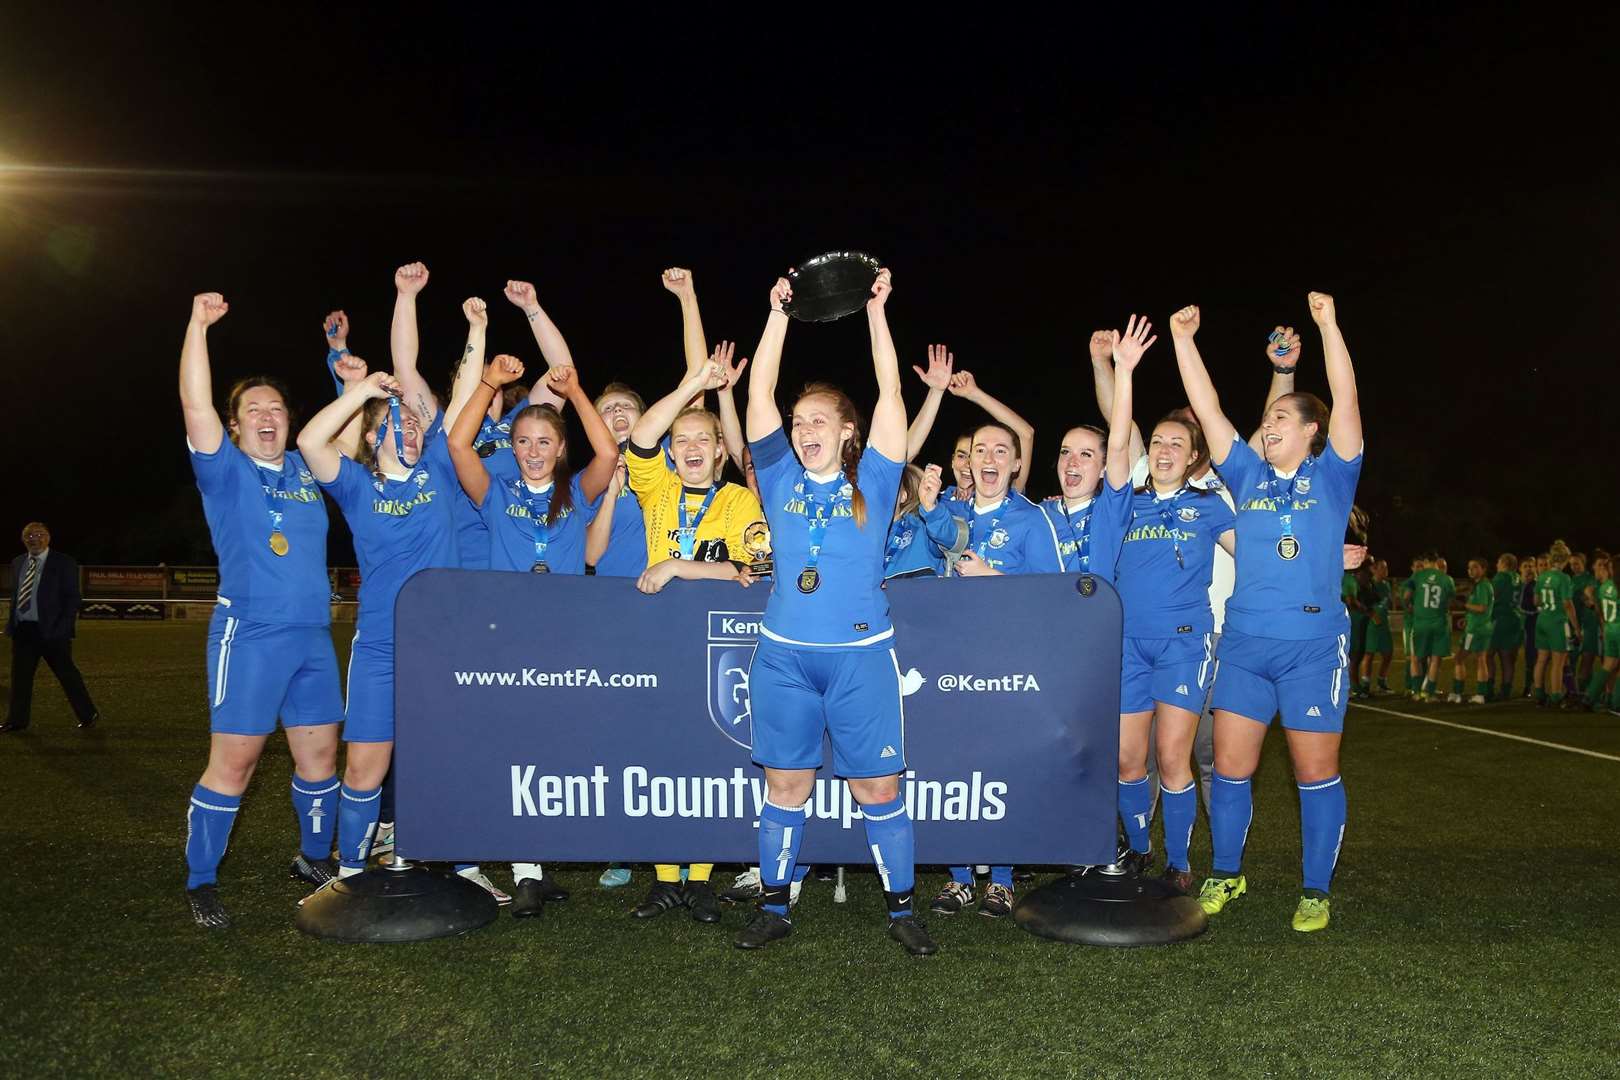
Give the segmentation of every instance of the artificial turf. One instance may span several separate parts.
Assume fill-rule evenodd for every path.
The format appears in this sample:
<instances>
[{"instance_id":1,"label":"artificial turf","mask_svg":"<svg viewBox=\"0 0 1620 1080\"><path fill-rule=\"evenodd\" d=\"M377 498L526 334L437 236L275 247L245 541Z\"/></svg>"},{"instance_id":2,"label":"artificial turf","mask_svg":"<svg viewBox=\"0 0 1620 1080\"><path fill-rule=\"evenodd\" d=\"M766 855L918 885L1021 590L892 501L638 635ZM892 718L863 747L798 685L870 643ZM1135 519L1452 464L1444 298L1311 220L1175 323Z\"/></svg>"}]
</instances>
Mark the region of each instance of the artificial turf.
<instances>
[{"instance_id":1,"label":"artificial turf","mask_svg":"<svg viewBox=\"0 0 1620 1080\"><path fill-rule=\"evenodd\" d=\"M275 738L246 797L220 877L235 928L210 934L192 925L182 893L185 802L207 753L202 624L82 624L77 654L105 720L91 735L75 731L65 701L42 667L31 732L0 737L5 879L0 898L0 1076L375 1077L530 1076L1274 1076L1620 1076L1620 868L1613 851L1620 759L1620 718L1524 707L1415 705L1390 697L1371 704L1592 750L1595 758L1351 707L1343 755L1350 813L1327 931L1303 936L1287 926L1298 892L1298 807L1281 739L1274 729L1258 779L1246 867L1250 888L1199 939L1173 947L1119 950L1058 945L972 914L930 920L942 952L914 961L884 936L881 894L871 874L852 874L849 903L834 905L830 885L808 882L790 940L756 955L730 945L746 914L734 908L718 930L673 913L644 924L626 916L651 879L644 866L627 889L598 888L598 865L559 869L574 897L534 921L508 918L464 937L410 945L344 946L311 939L292 928L293 907L305 888L285 875L297 841L287 795L290 760ZM1201 814L1192 852L1195 871L1208 867L1207 827ZM944 880L936 870L919 878L925 900Z\"/></svg>"}]
</instances>

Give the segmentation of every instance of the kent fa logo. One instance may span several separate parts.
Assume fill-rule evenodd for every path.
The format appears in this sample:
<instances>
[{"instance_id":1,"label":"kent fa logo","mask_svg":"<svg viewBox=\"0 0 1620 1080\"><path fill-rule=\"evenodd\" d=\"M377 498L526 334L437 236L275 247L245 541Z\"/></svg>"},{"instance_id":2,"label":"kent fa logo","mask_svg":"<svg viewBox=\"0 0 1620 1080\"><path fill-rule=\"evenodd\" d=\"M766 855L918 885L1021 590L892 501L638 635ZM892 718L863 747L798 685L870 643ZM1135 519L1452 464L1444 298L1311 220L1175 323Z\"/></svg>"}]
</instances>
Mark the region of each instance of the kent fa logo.
<instances>
[{"instance_id":1,"label":"kent fa logo","mask_svg":"<svg viewBox=\"0 0 1620 1080\"><path fill-rule=\"evenodd\" d=\"M755 612L711 611L707 613L708 629L706 691L708 711L711 721L726 738L745 749L751 749L751 702L749 690L749 675L763 616Z\"/></svg>"}]
</instances>

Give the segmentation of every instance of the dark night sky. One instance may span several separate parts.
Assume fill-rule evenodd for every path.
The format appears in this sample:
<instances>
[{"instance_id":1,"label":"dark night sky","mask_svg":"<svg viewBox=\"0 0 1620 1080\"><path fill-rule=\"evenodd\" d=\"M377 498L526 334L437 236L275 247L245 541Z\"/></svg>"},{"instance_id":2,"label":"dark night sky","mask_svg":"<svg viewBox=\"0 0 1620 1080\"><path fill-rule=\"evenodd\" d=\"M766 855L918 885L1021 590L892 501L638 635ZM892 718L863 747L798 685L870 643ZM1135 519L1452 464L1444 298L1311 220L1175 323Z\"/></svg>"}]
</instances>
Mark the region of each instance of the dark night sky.
<instances>
[{"instance_id":1,"label":"dark night sky","mask_svg":"<svg viewBox=\"0 0 1620 1080\"><path fill-rule=\"evenodd\" d=\"M668 264L693 268L709 334L754 350L773 278L790 263L827 248L864 247L895 269L891 321L905 364L936 340L1037 426L1034 494L1048 494L1060 430L1096 418L1084 345L1091 329L1197 302L1204 308L1203 352L1240 427L1257 417L1268 373L1261 349L1272 324L1308 325L1306 290L1333 291L1358 370L1369 451L1358 500L1374 514L1374 546L1402 562L1419 546L1441 545L1451 557L1550 542L1620 547L1612 500L1545 495L1618 490L1610 430L1619 230L1612 20L1542 24L1498 10L1424 21L1309 9L1153 19L1092 14L1072 28L1044 17L1016 27L841 24L835 36L811 37L751 8L730 31L713 12L635 22L623 11L588 25L444 8L341 16L259 9L248 27L212 8L158 18L106 11L67 22L7 13L0 28L0 353L8 403L6 535L39 516L82 561L207 560L206 532L184 454L174 375L191 293L217 288L233 309L211 336L217 386L255 369L286 376L305 416L330 395L317 323L334 306L351 313L353 349L384 363L394 266L422 258L434 275L422 302L424 367L442 382L463 341L460 300L480 294L494 305L490 346L538 360L524 321L498 295L506 277L530 278L571 344L589 392L620 376L654 397L668 390L680 364L678 307L656 280ZM830 373L866 402L873 395L863 319L789 332L783 386ZM1155 417L1181 400L1167 339L1145 361L1140 416ZM971 411L949 398L926 457L939 462ZM1304 387L1326 392L1314 330L1306 332ZM18 162L111 171L7 174ZM346 559L346 538L335 524L332 559Z\"/></svg>"}]
</instances>

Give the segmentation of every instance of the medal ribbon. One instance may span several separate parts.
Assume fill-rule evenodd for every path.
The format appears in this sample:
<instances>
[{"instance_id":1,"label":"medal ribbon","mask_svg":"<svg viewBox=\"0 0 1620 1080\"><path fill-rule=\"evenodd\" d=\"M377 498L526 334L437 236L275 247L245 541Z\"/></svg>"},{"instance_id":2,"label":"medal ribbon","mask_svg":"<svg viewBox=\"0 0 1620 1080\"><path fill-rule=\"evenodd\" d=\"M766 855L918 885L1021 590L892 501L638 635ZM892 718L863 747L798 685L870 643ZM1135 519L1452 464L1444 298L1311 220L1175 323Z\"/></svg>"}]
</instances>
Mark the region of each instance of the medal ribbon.
<instances>
[{"instance_id":1,"label":"medal ribbon","mask_svg":"<svg viewBox=\"0 0 1620 1080\"><path fill-rule=\"evenodd\" d=\"M286 491L286 473L292 462L284 456L281 470L276 472L274 487L267 483L262 483L263 490L270 521L272 533L281 532L284 513L279 508L278 496ZM265 474L272 471L261 466L259 470L261 474L261 481L267 478Z\"/></svg>"},{"instance_id":2,"label":"medal ribbon","mask_svg":"<svg viewBox=\"0 0 1620 1080\"><path fill-rule=\"evenodd\" d=\"M812 493L808 488L813 482L806 471L804 478L795 488L802 500L809 533L809 549L805 570L815 570L818 564L821 547L826 532L839 507L849 507L851 500L842 492L847 483L841 472L836 482L839 486L831 493ZM811 508L816 511L812 517Z\"/></svg>"},{"instance_id":3,"label":"medal ribbon","mask_svg":"<svg viewBox=\"0 0 1620 1080\"><path fill-rule=\"evenodd\" d=\"M528 511L533 528L536 562L544 563L551 536L551 527L544 521L549 505L549 491L543 507L522 480L513 480L513 492Z\"/></svg>"},{"instance_id":4,"label":"medal ribbon","mask_svg":"<svg viewBox=\"0 0 1620 1080\"><path fill-rule=\"evenodd\" d=\"M1295 491L1298 481L1307 474L1314 462L1314 457L1307 457L1289 480L1286 492L1282 495L1278 494L1281 481L1276 475L1274 470L1268 465L1267 491L1275 505L1281 531L1279 541L1293 538L1292 513Z\"/></svg>"},{"instance_id":5,"label":"medal ribbon","mask_svg":"<svg viewBox=\"0 0 1620 1080\"><path fill-rule=\"evenodd\" d=\"M681 559L691 561L695 547L695 533L709 509L717 493L719 485L715 484L709 488L695 516L688 522L688 516L686 494L684 487L678 501L679 527L677 538Z\"/></svg>"},{"instance_id":6,"label":"medal ribbon","mask_svg":"<svg viewBox=\"0 0 1620 1080\"><path fill-rule=\"evenodd\" d=\"M1089 528L1090 516L1095 507L1095 501L1076 511L1071 511L1061 496L1058 496L1057 503L1067 537L1073 548L1073 553L1080 571L1089 568L1089 550L1086 550L1086 543L1089 539ZM1084 514L1085 526L1083 535L1074 527L1073 513Z\"/></svg>"},{"instance_id":7,"label":"medal ribbon","mask_svg":"<svg viewBox=\"0 0 1620 1080\"><path fill-rule=\"evenodd\" d=\"M996 508L995 516L991 518L984 537L974 547L975 553L983 560L989 541L999 524L1001 515L1000 511L1004 509L1009 499L1005 496L1003 500ZM974 518L973 523L976 529L979 519L979 512L974 504L970 501L969 506Z\"/></svg>"},{"instance_id":8,"label":"medal ribbon","mask_svg":"<svg viewBox=\"0 0 1620 1080\"><path fill-rule=\"evenodd\" d=\"M1157 511L1166 530L1171 534L1175 557L1179 568L1185 570L1185 563L1179 541L1179 528L1176 522L1175 512L1177 508L1175 504L1189 488L1184 484L1181 488L1167 499L1155 501L1164 503Z\"/></svg>"}]
</instances>

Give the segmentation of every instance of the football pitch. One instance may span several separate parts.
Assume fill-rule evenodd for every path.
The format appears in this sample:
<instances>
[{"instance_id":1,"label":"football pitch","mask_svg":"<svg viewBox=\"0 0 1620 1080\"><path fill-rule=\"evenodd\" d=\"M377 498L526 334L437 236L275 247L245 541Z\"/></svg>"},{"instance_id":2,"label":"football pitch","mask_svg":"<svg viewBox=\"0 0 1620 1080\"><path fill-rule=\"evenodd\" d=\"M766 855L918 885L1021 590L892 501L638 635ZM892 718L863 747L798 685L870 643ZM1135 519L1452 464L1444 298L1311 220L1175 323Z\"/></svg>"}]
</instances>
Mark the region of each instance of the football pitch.
<instances>
[{"instance_id":1,"label":"football pitch","mask_svg":"<svg viewBox=\"0 0 1620 1080\"><path fill-rule=\"evenodd\" d=\"M305 937L291 923L303 886L286 875L297 841L287 794L290 760L277 736L249 790L221 872L221 893L237 925L217 934L193 926L182 894L185 802L207 756L202 624L82 624L76 653L105 721L92 735L78 733L60 690L42 666L31 731L0 738L5 878L0 936L0 1076L11 1077L908 1076L1620 1076L1620 862L1613 851L1620 777L1620 718L1538 710L1520 702L1483 706L1415 705L1393 696L1350 708L1343 759L1350 811L1327 931L1303 936L1287 925L1299 892L1298 804L1279 731L1273 730L1257 782L1246 869L1250 889L1193 942L1167 948L1115 950L1057 945L972 913L929 920L942 952L913 960L885 936L881 892L871 873L851 874L849 903L835 906L830 885L808 880L790 939L758 955L731 947L746 912L732 908L718 930L673 913L643 924L627 917L652 878L644 866L627 889L600 889L597 865L558 868L573 898L531 921L507 917L466 937L396 946L343 946ZM1209 869L1207 824L1201 812L1192 850L1195 873ZM934 867L919 874L918 897L931 898L944 876ZM486 867L508 888L508 867Z\"/></svg>"}]
</instances>

